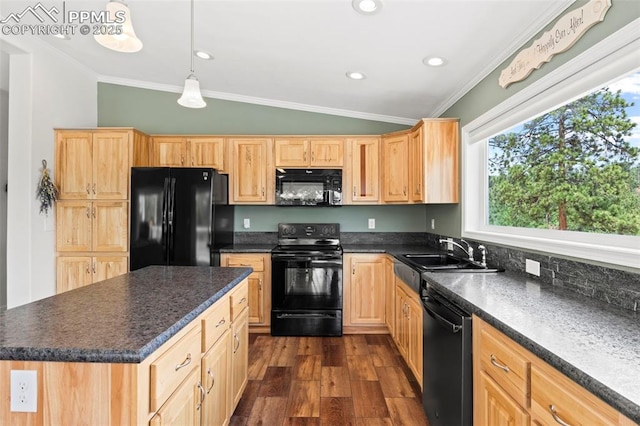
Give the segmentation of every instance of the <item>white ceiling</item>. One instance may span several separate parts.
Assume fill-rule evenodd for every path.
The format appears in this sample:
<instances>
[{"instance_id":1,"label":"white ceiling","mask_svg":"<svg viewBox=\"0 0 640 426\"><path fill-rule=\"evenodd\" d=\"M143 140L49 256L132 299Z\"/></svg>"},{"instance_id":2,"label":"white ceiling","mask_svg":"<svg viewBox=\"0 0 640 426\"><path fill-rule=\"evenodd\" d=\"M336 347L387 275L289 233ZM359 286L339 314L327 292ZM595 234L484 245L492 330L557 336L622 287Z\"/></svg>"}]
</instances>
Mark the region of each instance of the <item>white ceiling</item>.
<instances>
[{"instance_id":1,"label":"white ceiling","mask_svg":"<svg viewBox=\"0 0 640 426\"><path fill-rule=\"evenodd\" d=\"M438 116L559 14L573 0L384 0L382 11L369 17L356 13L348 0L195 0L195 48L211 52L215 59L210 61L195 60L195 70L205 96L407 124L413 124L418 118ZM190 4L188 0L128 0L136 33L145 45L139 53L117 53L98 45L91 36L76 35L66 41L44 36L45 41L98 73L100 81L179 92L189 71ZM66 9L102 10L107 1L65 2ZM429 55L443 56L447 61L446 67L428 68L421 61ZM345 73L352 70L362 71L368 77L360 81L347 80ZM11 5L32 3L3 1L5 12Z\"/></svg>"}]
</instances>

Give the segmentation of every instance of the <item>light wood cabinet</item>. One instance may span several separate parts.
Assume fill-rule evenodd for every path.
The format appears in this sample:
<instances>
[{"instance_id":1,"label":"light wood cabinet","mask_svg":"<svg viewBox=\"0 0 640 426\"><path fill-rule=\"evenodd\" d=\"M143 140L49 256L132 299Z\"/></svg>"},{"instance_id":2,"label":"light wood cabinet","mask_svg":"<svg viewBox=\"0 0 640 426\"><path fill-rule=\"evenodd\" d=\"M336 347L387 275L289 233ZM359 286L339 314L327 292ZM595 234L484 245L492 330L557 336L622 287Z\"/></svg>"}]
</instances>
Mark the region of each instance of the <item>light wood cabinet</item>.
<instances>
[{"instance_id":1,"label":"light wood cabinet","mask_svg":"<svg viewBox=\"0 0 640 426\"><path fill-rule=\"evenodd\" d=\"M202 419L201 424L209 426L223 426L228 424L231 414L228 410L231 405L229 399L229 375L231 340L231 333L227 326L222 334L217 341L205 354L202 359L201 382L205 392L201 413Z\"/></svg>"},{"instance_id":2,"label":"light wood cabinet","mask_svg":"<svg viewBox=\"0 0 640 426\"><path fill-rule=\"evenodd\" d=\"M232 344L231 360L230 396L229 401L231 405L229 412L233 412L241 398L248 381L248 309L243 309L238 315L233 318L232 323L231 346Z\"/></svg>"},{"instance_id":3,"label":"light wood cabinet","mask_svg":"<svg viewBox=\"0 0 640 426\"><path fill-rule=\"evenodd\" d=\"M127 257L123 255L115 255L113 256L99 256L95 257L87 256L62 256L58 257L56 262L57 286L57 293L60 293L114 277L126 273L128 269Z\"/></svg>"},{"instance_id":4,"label":"light wood cabinet","mask_svg":"<svg viewBox=\"0 0 640 426\"><path fill-rule=\"evenodd\" d=\"M56 250L58 256L56 278L57 291L65 291L128 272L128 229L130 166L148 166L150 148L149 137L133 129L123 128L103 128L88 130L62 129L55 130L55 180L60 193L56 207Z\"/></svg>"},{"instance_id":5,"label":"light wood cabinet","mask_svg":"<svg viewBox=\"0 0 640 426\"><path fill-rule=\"evenodd\" d=\"M61 201L56 204L56 247L58 252L128 252L128 203L119 201L97 201L93 202L75 201Z\"/></svg>"},{"instance_id":6,"label":"light wood cabinet","mask_svg":"<svg viewBox=\"0 0 640 426\"><path fill-rule=\"evenodd\" d=\"M385 276L385 323L387 326L389 333L393 335L395 328L395 284L394 265L394 261L391 256L387 255L384 260Z\"/></svg>"},{"instance_id":7,"label":"light wood cabinet","mask_svg":"<svg viewBox=\"0 0 640 426\"><path fill-rule=\"evenodd\" d=\"M249 310L248 317L249 324L252 330L269 332L271 304L271 259L269 253L223 253L221 256L221 265L231 267L252 267L253 271L248 278L248 306Z\"/></svg>"},{"instance_id":8,"label":"light wood cabinet","mask_svg":"<svg viewBox=\"0 0 640 426\"><path fill-rule=\"evenodd\" d=\"M345 169L343 187L343 196L345 204L376 204L380 202L380 183L381 179L380 168L380 138L357 138L355 139L347 139L347 161Z\"/></svg>"},{"instance_id":9,"label":"light wood cabinet","mask_svg":"<svg viewBox=\"0 0 640 426\"><path fill-rule=\"evenodd\" d=\"M382 157L383 171L382 200L386 203L457 203L459 199L459 125L457 119L422 119L411 131L384 135Z\"/></svg>"},{"instance_id":10,"label":"light wood cabinet","mask_svg":"<svg viewBox=\"0 0 640 426\"><path fill-rule=\"evenodd\" d=\"M395 299L395 317L396 343L407 364L418 382L422 386L423 364L422 366L423 354L423 337L422 307L418 294L402 281L396 278Z\"/></svg>"},{"instance_id":11,"label":"light wood cabinet","mask_svg":"<svg viewBox=\"0 0 640 426\"><path fill-rule=\"evenodd\" d=\"M230 174L230 192L232 204L274 204L274 186L275 172L272 159L272 140L267 138L239 138L237 139L230 139L231 157L232 166Z\"/></svg>"},{"instance_id":12,"label":"light wood cabinet","mask_svg":"<svg viewBox=\"0 0 640 426\"><path fill-rule=\"evenodd\" d=\"M278 138L274 140L274 159L275 167L315 167L342 168L344 163L344 140L335 138Z\"/></svg>"},{"instance_id":13,"label":"light wood cabinet","mask_svg":"<svg viewBox=\"0 0 640 426\"><path fill-rule=\"evenodd\" d=\"M474 424L519 425L529 425L550 426L560 424L583 425L630 425L634 423L607 404L542 360L478 317L474 315L473 324L474 380Z\"/></svg>"},{"instance_id":14,"label":"light wood cabinet","mask_svg":"<svg viewBox=\"0 0 640 426\"><path fill-rule=\"evenodd\" d=\"M155 414L149 422L150 426L167 426L172 425L195 426L199 426L201 422L200 416L201 408L201 387L199 375L200 369L194 369L181 385L175 391L167 401Z\"/></svg>"},{"instance_id":15,"label":"light wood cabinet","mask_svg":"<svg viewBox=\"0 0 640 426\"><path fill-rule=\"evenodd\" d=\"M345 294L344 301L349 304L344 316L345 326L372 325L385 325L385 319L385 255L377 254L348 253L343 256L343 280L347 279L346 285L342 287Z\"/></svg>"},{"instance_id":16,"label":"light wood cabinet","mask_svg":"<svg viewBox=\"0 0 640 426\"><path fill-rule=\"evenodd\" d=\"M175 137L173 136L157 136L152 138L153 165L160 167L210 167L215 169L221 173L226 173L226 143L224 137L203 136Z\"/></svg>"},{"instance_id":17,"label":"light wood cabinet","mask_svg":"<svg viewBox=\"0 0 640 426\"><path fill-rule=\"evenodd\" d=\"M69 200L73 199L80 200L106 199L117 200L128 200L129 180L129 170L133 135L133 131L81 131L71 130L67 131L59 130L56 134L56 152L55 175L56 184L59 191L59 199Z\"/></svg>"},{"instance_id":18,"label":"light wood cabinet","mask_svg":"<svg viewBox=\"0 0 640 426\"><path fill-rule=\"evenodd\" d=\"M475 424L502 426L528 426L530 422L529 414L519 405L498 385L484 372L480 372L479 377L477 399L478 405L475 405Z\"/></svg>"},{"instance_id":19,"label":"light wood cabinet","mask_svg":"<svg viewBox=\"0 0 640 426\"><path fill-rule=\"evenodd\" d=\"M382 196L383 202L409 202L409 175L410 165L409 148L409 134L400 134L402 135L383 136L382 141L383 146L382 159L383 168L382 179Z\"/></svg>"}]
</instances>

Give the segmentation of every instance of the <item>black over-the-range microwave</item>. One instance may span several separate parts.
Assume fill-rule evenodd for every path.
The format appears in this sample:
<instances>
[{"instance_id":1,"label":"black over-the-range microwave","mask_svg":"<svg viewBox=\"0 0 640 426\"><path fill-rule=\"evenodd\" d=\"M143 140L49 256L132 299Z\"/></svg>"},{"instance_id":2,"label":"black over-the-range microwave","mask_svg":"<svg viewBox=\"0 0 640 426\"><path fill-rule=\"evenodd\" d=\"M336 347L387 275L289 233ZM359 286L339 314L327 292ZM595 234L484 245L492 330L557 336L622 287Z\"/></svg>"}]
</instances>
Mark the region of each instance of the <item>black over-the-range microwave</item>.
<instances>
[{"instance_id":1,"label":"black over-the-range microwave","mask_svg":"<svg viewBox=\"0 0 640 426\"><path fill-rule=\"evenodd\" d=\"M338 169L285 169L277 168L275 178L275 205L280 206L325 206L334 207L342 205L342 170Z\"/></svg>"}]
</instances>

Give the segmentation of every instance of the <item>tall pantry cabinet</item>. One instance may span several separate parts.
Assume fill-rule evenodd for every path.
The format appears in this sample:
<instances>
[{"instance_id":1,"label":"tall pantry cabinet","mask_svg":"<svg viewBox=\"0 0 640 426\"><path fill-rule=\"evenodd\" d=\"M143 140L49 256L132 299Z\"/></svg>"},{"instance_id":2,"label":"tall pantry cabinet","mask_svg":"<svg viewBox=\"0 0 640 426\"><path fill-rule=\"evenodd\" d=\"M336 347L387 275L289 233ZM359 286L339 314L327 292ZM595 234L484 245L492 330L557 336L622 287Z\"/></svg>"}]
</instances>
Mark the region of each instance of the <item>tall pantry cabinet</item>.
<instances>
[{"instance_id":1,"label":"tall pantry cabinet","mask_svg":"<svg viewBox=\"0 0 640 426\"><path fill-rule=\"evenodd\" d=\"M103 128L94 130L56 129L55 134L55 182L59 195L55 210L56 230L56 292L60 293L128 272L129 185L130 171L134 157L144 162L146 156L141 154L149 151L149 138L140 132L126 128Z\"/></svg>"}]
</instances>

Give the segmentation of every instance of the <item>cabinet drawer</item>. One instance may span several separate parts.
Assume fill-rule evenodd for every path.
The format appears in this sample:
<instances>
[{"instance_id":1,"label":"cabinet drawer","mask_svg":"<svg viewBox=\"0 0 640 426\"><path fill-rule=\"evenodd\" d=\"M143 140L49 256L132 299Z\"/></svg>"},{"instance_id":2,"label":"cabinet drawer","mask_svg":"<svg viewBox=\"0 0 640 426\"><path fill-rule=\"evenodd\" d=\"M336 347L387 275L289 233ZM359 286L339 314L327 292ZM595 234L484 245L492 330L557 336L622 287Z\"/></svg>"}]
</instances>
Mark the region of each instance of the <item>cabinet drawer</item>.
<instances>
[{"instance_id":1,"label":"cabinet drawer","mask_svg":"<svg viewBox=\"0 0 640 426\"><path fill-rule=\"evenodd\" d=\"M150 365L150 409L152 412L157 410L178 387L182 381L186 378L193 369L199 367L201 355L201 338L200 327L196 326L178 341L168 349L157 359Z\"/></svg>"},{"instance_id":2,"label":"cabinet drawer","mask_svg":"<svg viewBox=\"0 0 640 426\"><path fill-rule=\"evenodd\" d=\"M248 287L247 280L246 280L236 287L230 295L231 316L231 320L235 321L237 317L244 309L248 307Z\"/></svg>"},{"instance_id":3,"label":"cabinet drawer","mask_svg":"<svg viewBox=\"0 0 640 426\"><path fill-rule=\"evenodd\" d=\"M227 262L227 267L252 267L255 272L264 271L265 266L264 263L264 257L259 255L245 255L239 256L229 255Z\"/></svg>"},{"instance_id":4,"label":"cabinet drawer","mask_svg":"<svg viewBox=\"0 0 640 426\"><path fill-rule=\"evenodd\" d=\"M503 335L496 331L487 327L483 327L480 331L480 346L479 355L481 369L485 371L491 377L522 407L526 408L530 405L528 403L529 391L529 376L530 362L519 352L514 348L514 344Z\"/></svg>"},{"instance_id":5,"label":"cabinet drawer","mask_svg":"<svg viewBox=\"0 0 640 426\"><path fill-rule=\"evenodd\" d=\"M586 425L593 426L618 424L618 412L586 390L578 385L556 370L541 362L532 364L531 369L531 407L532 419L540 424L551 425L562 424L561 422L572 425Z\"/></svg>"},{"instance_id":6,"label":"cabinet drawer","mask_svg":"<svg viewBox=\"0 0 640 426\"><path fill-rule=\"evenodd\" d=\"M207 313L202 320L202 353L205 353L229 327L231 322L230 313L230 305L226 297L223 298L210 307Z\"/></svg>"}]
</instances>

